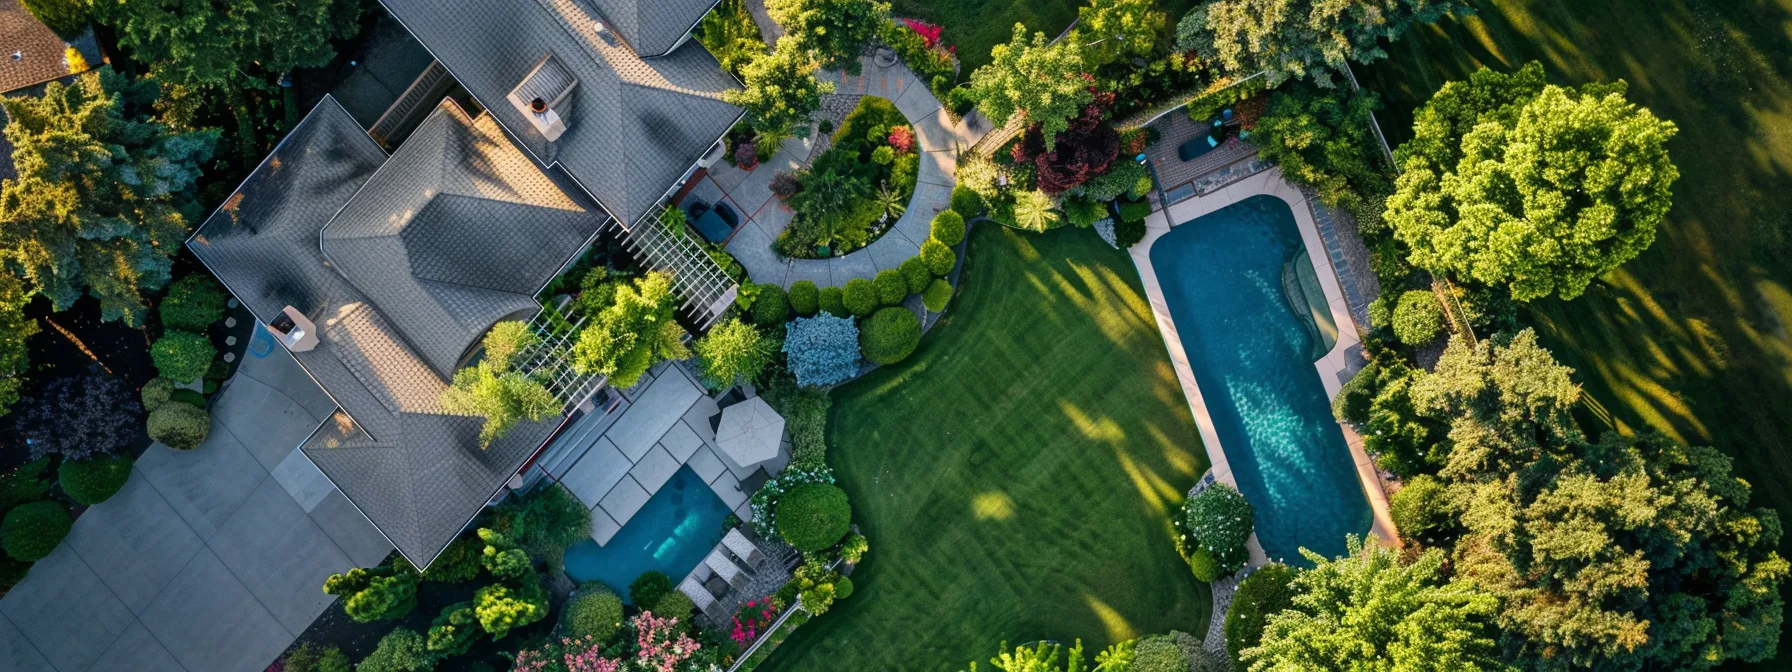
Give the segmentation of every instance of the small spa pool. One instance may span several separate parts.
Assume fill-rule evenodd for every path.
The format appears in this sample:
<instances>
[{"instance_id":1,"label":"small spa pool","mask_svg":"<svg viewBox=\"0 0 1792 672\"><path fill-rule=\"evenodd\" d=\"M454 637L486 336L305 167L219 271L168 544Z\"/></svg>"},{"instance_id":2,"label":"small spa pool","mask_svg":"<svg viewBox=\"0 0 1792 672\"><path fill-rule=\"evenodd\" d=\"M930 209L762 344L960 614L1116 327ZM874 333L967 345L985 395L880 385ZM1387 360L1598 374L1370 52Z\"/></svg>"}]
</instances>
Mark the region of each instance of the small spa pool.
<instances>
[{"instance_id":1,"label":"small spa pool","mask_svg":"<svg viewBox=\"0 0 1792 672\"><path fill-rule=\"evenodd\" d=\"M1269 557L1306 565L1296 550L1302 546L1330 557L1343 553L1345 535L1366 533L1372 514L1314 362L1332 348L1337 334L1289 205L1276 197L1254 196L1173 228L1152 245L1150 258L1214 428L1241 491L1255 507L1258 539Z\"/></svg>"},{"instance_id":2,"label":"small spa pool","mask_svg":"<svg viewBox=\"0 0 1792 672\"><path fill-rule=\"evenodd\" d=\"M565 564L567 575L578 582L600 581L625 598L630 583L648 570L656 570L667 575L675 584L698 565L722 537L722 523L731 510L691 468L685 466L680 468L603 547L588 539L567 550Z\"/></svg>"}]
</instances>

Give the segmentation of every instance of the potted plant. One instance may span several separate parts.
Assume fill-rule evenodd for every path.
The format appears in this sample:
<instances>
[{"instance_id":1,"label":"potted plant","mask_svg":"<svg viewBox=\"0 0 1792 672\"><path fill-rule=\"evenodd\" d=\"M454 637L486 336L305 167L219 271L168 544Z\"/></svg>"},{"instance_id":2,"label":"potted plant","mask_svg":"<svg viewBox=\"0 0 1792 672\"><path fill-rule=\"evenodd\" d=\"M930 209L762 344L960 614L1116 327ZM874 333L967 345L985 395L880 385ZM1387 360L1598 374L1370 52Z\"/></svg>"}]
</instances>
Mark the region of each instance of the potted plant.
<instances>
[{"instance_id":1,"label":"potted plant","mask_svg":"<svg viewBox=\"0 0 1792 672\"><path fill-rule=\"evenodd\" d=\"M752 171L758 166L759 162L756 144L752 142L742 142L736 146L734 156L737 167L745 171Z\"/></svg>"}]
</instances>

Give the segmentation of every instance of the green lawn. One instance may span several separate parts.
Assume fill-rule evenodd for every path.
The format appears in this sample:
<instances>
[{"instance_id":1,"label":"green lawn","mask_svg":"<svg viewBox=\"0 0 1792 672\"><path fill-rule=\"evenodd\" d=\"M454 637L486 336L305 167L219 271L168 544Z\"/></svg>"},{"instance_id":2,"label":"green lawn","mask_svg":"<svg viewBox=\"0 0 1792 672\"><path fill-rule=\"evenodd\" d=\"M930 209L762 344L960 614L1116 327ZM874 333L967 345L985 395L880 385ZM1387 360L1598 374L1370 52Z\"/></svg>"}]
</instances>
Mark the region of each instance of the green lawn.
<instances>
[{"instance_id":1,"label":"green lawn","mask_svg":"<svg viewBox=\"0 0 1792 672\"><path fill-rule=\"evenodd\" d=\"M914 357L839 389L830 422L830 459L855 507L854 517L871 540L871 551L854 577L856 593L798 631L761 670L960 670L968 661L988 659L1000 641L1082 640L1091 650L1138 635L1175 629L1205 634L1211 597L1173 550L1168 512L1208 465L1130 259L1107 246L1092 231L1068 229L1032 236L989 225L978 227L971 244L965 286L946 322L929 334Z\"/></svg>"},{"instance_id":2,"label":"green lawn","mask_svg":"<svg viewBox=\"0 0 1792 672\"><path fill-rule=\"evenodd\" d=\"M1082 0L891 0L893 16L919 18L945 27L942 37L945 43L956 46L963 76L968 78L972 71L988 62L991 47L1009 41L1014 23L1024 23L1030 31L1043 32L1054 38L1076 19L1078 8L1088 3ZM1159 0L1159 7L1167 14L1166 39L1173 35L1175 23L1198 0Z\"/></svg>"},{"instance_id":3,"label":"green lawn","mask_svg":"<svg viewBox=\"0 0 1792 672\"><path fill-rule=\"evenodd\" d=\"M1570 83L1623 78L1630 82L1630 99L1679 124L1681 131L1669 148L1683 175L1675 190L1675 206L1652 249L1573 302L1542 302L1531 314L1561 358L1578 369L1587 389L1626 431L1653 426L1691 443L1715 445L1736 458L1736 473L1755 485L1757 497L1792 521L1792 452L1782 448L1792 425L1792 272L1792 70L1792 0L1502 0L1480 3L1479 17L1426 29L1389 49L1391 59L1360 71L1364 86L1383 92L1393 108L1383 120L1393 142L1410 136L1410 112L1447 80L1463 78L1479 64L1508 70L1532 59L1543 62L1555 82Z\"/></svg>"}]
</instances>

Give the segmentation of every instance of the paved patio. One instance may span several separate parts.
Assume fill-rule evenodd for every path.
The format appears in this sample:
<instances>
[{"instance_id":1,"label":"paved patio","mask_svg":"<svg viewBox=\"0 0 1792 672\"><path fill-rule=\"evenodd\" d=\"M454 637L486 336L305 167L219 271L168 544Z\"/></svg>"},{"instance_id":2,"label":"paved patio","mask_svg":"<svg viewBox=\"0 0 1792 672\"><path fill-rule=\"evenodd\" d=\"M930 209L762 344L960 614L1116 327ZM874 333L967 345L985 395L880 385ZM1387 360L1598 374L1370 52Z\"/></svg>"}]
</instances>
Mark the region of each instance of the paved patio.
<instances>
[{"instance_id":1,"label":"paved patio","mask_svg":"<svg viewBox=\"0 0 1792 672\"><path fill-rule=\"evenodd\" d=\"M335 406L284 350L278 349L263 359L247 357L226 389L213 399L213 427L207 441L194 451L176 451L156 443L136 462L132 477L115 497L84 512L65 541L0 601L0 669L19 672L109 670L216 672L263 670L336 599L320 590L329 574L379 563L393 547L295 448Z\"/></svg>"}]
</instances>

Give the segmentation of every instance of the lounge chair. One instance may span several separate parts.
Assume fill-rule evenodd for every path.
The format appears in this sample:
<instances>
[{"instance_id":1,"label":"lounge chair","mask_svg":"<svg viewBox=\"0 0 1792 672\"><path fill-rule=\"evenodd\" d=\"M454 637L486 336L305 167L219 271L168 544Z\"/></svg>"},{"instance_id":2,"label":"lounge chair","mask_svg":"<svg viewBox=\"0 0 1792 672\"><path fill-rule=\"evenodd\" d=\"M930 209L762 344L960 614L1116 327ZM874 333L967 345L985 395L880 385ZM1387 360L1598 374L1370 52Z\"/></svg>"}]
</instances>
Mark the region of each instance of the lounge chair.
<instances>
[{"instance_id":1,"label":"lounge chair","mask_svg":"<svg viewBox=\"0 0 1792 672\"><path fill-rule=\"evenodd\" d=\"M727 621L727 616L713 595L694 576L687 576L678 587L679 591L687 595L700 612L709 618L712 623L718 626Z\"/></svg>"},{"instance_id":2,"label":"lounge chair","mask_svg":"<svg viewBox=\"0 0 1792 672\"><path fill-rule=\"evenodd\" d=\"M737 565L723 553L720 547L714 549L705 559L704 564L735 589L743 589L750 581L750 577Z\"/></svg>"},{"instance_id":3,"label":"lounge chair","mask_svg":"<svg viewBox=\"0 0 1792 672\"><path fill-rule=\"evenodd\" d=\"M749 568L757 569L765 562L765 555L736 528L729 530L722 541L723 545L731 552L744 561Z\"/></svg>"}]
</instances>

